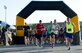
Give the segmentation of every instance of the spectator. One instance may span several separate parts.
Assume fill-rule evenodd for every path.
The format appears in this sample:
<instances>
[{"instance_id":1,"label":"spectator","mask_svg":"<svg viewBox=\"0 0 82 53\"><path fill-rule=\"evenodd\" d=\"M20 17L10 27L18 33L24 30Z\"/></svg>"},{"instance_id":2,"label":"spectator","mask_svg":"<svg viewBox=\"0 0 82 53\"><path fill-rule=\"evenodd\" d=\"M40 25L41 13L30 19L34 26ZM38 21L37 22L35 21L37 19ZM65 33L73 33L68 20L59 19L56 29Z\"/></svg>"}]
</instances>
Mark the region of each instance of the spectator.
<instances>
[{"instance_id":1,"label":"spectator","mask_svg":"<svg viewBox=\"0 0 82 53\"><path fill-rule=\"evenodd\" d=\"M2 41L2 27L0 25L0 44L4 43Z\"/></svg>"},{"instance_id":2,"label":"spectator","mask_svg":"<svg viewBox=\"0 0 82 53\"><path fill-rule=\"evenodd\" d=\"M11 33L10 29L9 27L5 33L6 42L6 46L10 46L8 45L12 44L12 31Z\"/></svg>"},{"instance_id":3,"label":"spectator","mask_svg":"<svg viewBox=\"0 0 82 53\"><path fill-rule=\"evenodd\" d=\"M3 27L2 30L2 36L3 44L6 45L5 33L7 31L6 27Z\"/></svg>"}]
</instances>

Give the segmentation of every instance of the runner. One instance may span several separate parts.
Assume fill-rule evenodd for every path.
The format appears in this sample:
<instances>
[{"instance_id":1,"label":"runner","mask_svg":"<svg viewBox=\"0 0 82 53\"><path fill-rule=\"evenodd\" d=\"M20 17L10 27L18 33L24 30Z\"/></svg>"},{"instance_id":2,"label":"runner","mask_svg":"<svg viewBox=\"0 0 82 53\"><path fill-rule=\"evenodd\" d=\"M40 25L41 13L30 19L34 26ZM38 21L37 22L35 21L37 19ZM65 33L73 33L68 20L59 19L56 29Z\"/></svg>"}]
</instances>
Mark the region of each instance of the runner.
<instances>
[{"instance_id":1,"label":"runner","mask_svg":"<svg viewBox=\"0 0 82 53\"><path fill-rule=\"evenodd\" d=\"M36 31L35 29L32 29L32 36L33 44L37 46L37 41L36 34L37 36Z\"/></svg>"},{"instance_id":2,"label":"runner","mask_svg":"<svg viewBox=\"0 0 82 53\"><path fill-rule=\"evenodd\" d=\"M51 23L47 26L48 32L48 42L51 46L52 44L52 36L51 38L52 34L52 21L49 22ZM53 48L53 47L52 46L52 48Z\"/></svg>"},{"instance_id":3,"label":"runner","mask_svg":"<svg viewBox=\"0 0 82 53\"><path fill-rule=\"evenodd\" d=\"M54 22L52 26L52 34L51 32L52 36L52 40L54 46L55 42L56 44L58 40L58 35L60 26L57 24L56 20L54 20Z\"/></svg>"},{"instance_id":4,"label":"runner","mask_svg":"<svg viewBox=\"0 0 82 53\"><path fill-rule=\"evenodd\" d=\"M24 32L25 44L26 46L29 45L29 34L30 28L27 24L26 22L24 28Z\"/></svg>"},{"instance_id":5,"label":"runner","mask_svg":"<svg viewBox=\"0 0 82 53\"><path fill-rule=\"evenodd\" d=\"M47 42L46 43L48 34L47 28L46 28L43 33L43 44L46 44Z\"/></svg>"},{"instance_id":6,"label":"runner","mask_svg":"<svg viewBox=\"0 0 82 53\"><path fill-rule=\"evenodd\" d=\"M42 40L41 40L43 32L44 32L45 28L43 24L42 25L42 20L39 20L39 24L36 25L36 31L37 35L36 36L38 40L39 44L40 48L42 44Z\"/></svg>"},{"instance_id":7,"label":"runner","mask_svg":"<svg viewBox=\"0 0 82 53\"><path fill-rule=\"evenodd\" d=\"M60 43L64 43L65 37L64 39L64 34L65 28L64 30L64 25L62 25L59 31L59 37L58 35L59 41Z\"/></svg>"},{"instance_id":8,"label":"runner","mask_svg":"<svg viewBox=\"0 0 82 53\"><path fill-rule=\"evenodd\" d=\"M75 26L70 20L70 18L67 18L67 22L65 26L66 26L66 36L68 48L68 50L70 50L70 46L73 41L73 34L75 31Z\"/></svg>"}]
</instances>

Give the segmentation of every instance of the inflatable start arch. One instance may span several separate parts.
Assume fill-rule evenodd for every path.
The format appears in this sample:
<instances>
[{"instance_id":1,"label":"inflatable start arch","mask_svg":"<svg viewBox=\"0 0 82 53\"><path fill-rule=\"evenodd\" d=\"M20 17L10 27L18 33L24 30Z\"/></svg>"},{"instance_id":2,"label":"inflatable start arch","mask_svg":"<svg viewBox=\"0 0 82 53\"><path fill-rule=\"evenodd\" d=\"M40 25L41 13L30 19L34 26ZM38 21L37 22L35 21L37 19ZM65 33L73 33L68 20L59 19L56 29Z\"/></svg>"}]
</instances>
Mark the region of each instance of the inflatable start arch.
<instances>
[{"instance_id":1,"label":"inflatable start arch","mask_svg":"<svg viewBox=\"0 0 82 53\"><path fill-rule=\"evenodd\" d=\"M22 11L17 14L16 19L16 25L17 29L16 32L15 43L18 44L23 44L24 42L24 33L22 25L23 27L24 25L24 19L25 19L30 15L36 10L59 10L60 11L65 15L70 18L71 18L71 23L72 21L75 25L76 26L76 30L77 34L79 34L80 28L79 27L79 23L77 14L70 8L62 1L31 1ZM79 44L79 35L77 35L78 40L76 44ZM76 40L75 39L75 41L76 41Z\"/></svg>"}]
</instances>

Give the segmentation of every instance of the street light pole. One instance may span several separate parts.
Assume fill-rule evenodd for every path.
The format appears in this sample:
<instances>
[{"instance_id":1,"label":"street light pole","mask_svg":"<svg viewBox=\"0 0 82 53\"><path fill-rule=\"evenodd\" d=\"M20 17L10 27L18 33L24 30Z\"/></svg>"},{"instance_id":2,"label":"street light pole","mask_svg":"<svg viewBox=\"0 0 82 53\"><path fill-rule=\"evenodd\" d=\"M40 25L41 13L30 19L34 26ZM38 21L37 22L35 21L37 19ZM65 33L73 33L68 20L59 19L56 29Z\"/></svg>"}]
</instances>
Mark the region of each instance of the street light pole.
<instances>
[{"instance_id":1,"label":"street light pole","mask_svg":"<svg viewBox=\"0 0 82 53\"><path fill-rule=\"evenodd\" d=\"M6 22L6 14L7 8L4 4L5 14L5 24Z\"/></svg>"},{"instance_id":2,"label":"street light pole","mask_svg":"<svg viewBox=\"0 0 82 53\"><path fill-rule=\"evenodd\" d=\"M5 40L6 46L9 46L8 41L7 32L5 32ZM4 4L5 14L5 28L6 26L6 15L7 11L6 13L7 9L7 8ZM7 28L6 27L6 29L7 29Z\"/></svg>"}]
</instances>

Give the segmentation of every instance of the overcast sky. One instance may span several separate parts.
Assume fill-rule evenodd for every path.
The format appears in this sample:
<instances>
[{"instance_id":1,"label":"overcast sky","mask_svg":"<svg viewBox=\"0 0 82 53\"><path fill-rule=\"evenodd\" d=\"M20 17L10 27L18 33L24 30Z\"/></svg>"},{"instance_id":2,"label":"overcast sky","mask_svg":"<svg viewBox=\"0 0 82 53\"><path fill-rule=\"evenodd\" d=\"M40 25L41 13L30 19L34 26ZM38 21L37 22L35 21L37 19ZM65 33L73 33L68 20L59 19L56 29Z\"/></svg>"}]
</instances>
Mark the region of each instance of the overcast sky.
<instances>
[{"instance_id":1,"label":"overcast sky","mask_svg":"<svg viewBox=\"0 0 82 53\"><path fill-rule=\"evenodd\" d=\"M16 16L25 6L29 4L29 2L31 2L31 0L0 0L0 19L1 21L5 21L5 9L4 9L4 5L6 5L7 6L7 16L6 17L7 18L6 21L7 23L11 25L15 25L16 24ZM44 11L42 11L40 10L40 11L38 10L38 11L37 10L31 14L28 18L25 20L27 23L38 23L39 20L42 20L45 24L47 22L53 21L54 19L57 19L57 22L64 22L66 20L66 16L64 14L59 11L53 10L53 11L46 11L44 10ZM71 9L77 13L78 16L80 21L82 21L82 0L61 0L64 1ZM56 0L57 1L57 0ZM59 1L59 0L58 0Z\"/></svg>"}]
</instances>

